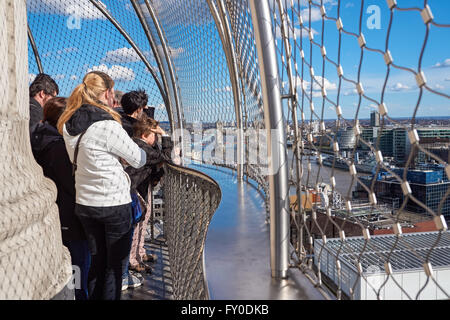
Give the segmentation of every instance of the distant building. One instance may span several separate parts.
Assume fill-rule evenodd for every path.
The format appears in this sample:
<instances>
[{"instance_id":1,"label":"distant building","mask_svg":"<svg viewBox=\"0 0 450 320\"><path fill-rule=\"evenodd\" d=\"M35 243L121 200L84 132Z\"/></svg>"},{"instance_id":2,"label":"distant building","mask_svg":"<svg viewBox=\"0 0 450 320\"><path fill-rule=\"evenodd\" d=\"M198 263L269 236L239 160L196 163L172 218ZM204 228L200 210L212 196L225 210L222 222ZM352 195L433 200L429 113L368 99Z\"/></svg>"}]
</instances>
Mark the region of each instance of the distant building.
<instances>
[{"instance_id":1,"label":"distant building","mask_svg":"<svg viewBox=\"0 0 450 320\"><path fill-rule=\"evenodd\" d=\"M440 165L430 165L421 166L419 170L408 170L406 178L411 189L412 195L426 206L435 212L443 214L446 220L450 222L450 197L445 198L446 192L450 186L450 182L445 172L445 167ZM397 179L388 172L382 171L375 177L371 176L367 177L360 177L361 181L370 188L374 178L376 180L373 191L379 199L398 199L401 204L405 198L401 184ZM423 214L429 214L423 207L411 199L409 199L406 205L406 210ZM394 173L401 177L403 176L404 168L398 168L392 169ZM356 189L358 193L365 193L364 189L358 181ZM440 210L439 207L442 199L445 199Z\"/></svg>"},{"instance_id":2,"label":"distant building","mask_svg":"<svg viewBox=\"0 0 450 320\"><path fill-rule=\"evenodd\" d=\"M410 145L409 140L407 136L408 135L406 130L402 128L394 128L393 131L392 140L393 138L392 144L393 152L392 156L393 156L395 161L399 164L403 164L407 161L407 157L409 154L409 147Z\"/></svg>"},{"instance_id":3,"label":"distant building","mask_svg":"<svg viewBox=\"0 0 450 320\"><path fill-rule=\"evenodd\" d=\"M378 127L366 127L362 128L361 137L365 141L373 144L373 146L382 152L383 156L388 157L393 157L398 165L404 165L407 161L411 150L411 146L408 135L408 131L404 128L394 127L390 126L382 129ZM419 144L424 148L435 154L448 163L449 157L450 133L450 127L418 127L416 128L419 139ZM430 161L430 157L422 152L416 152L415 157L415 163ZM369 149L361 141L358 146L362 149Z\"/></svg>"},{"instance_id":4,"label":"distant building","mask_svg":"<svg viewBox=\"0 0 450 320\"><path fill-rule=\"evenodd\" d=\"M338 133L337 134L337 141L341 150L345 150L354 149L356 144L356 138L354 130L351 128L348 128L344 129L339 129Z\"/></svg>"},{"instance_id":5,"label":"distant building","mask_svg":"<svg viewBox=\"0 0 450 320\"><path fill-rule=\"evenodd\" d=\"M438 157L447 163L449 163L450 157L450 138L430 137L421 137L419 143L420 146L430 153ZM415 152L416 163L429 163L437 159L435 159L421 150L416 149Z\"/></svg>"},{"instance_id":6,"label":"distant building","mask_svg":"<svg viewBox=\"0 0 450 320\"><path fill-rule=\"evenodd\" d=\"M423 265L423 261L429 261L433 269L433 278L438 279L450 279L450 274L450 231L441 233L437 232L430 232L403 234L399 242L396 235L371 236L370 245L366 246L367 240L363 237L347 237L344 246L340 239L327 239L325 246L322 239L314 239L314 263L321 273L325 282L335 291L340 284L340 288L345 295L356 300L374 300L379 298L383 300L406 300L415 299L420 292L419 300L428 300L447 299L445 292L450 292L450 281L440 281L439 284L444 291L438 288L435 281L428 281ZM385 264L388 260L392 275L387 276ZM337 261L339 261L340 270L338 272ZM428 283L424 290L419 291Z\"/></svg>"},{"instance_id":7,"label":"distant building","mask_svg":"<svg viewBox=\"0 0 450 320\"><path fill-rule=\"evenodd\" d=\"M375 111L372 111L370 117L370 126L373 127L379 127L380 125L380 116L379 112Z\"/></svg>"}]
</instances>

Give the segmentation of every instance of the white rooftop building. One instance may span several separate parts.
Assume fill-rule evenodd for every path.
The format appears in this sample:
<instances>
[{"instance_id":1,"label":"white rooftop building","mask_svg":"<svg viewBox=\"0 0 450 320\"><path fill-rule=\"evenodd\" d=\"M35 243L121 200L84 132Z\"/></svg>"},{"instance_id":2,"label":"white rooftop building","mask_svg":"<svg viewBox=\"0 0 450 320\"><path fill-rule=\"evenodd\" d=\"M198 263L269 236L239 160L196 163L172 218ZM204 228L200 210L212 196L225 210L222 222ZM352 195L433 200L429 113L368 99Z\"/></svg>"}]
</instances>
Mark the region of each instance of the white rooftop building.
<instances>
[{"instance_id":1,"label":"white rooftop building","mask_svg":"<svg viewBox=\"0 0 450 320\"><path fill-rule=\"evenodd\" d=\"M371 300L375 299L390 300L404 300L415 299L420 292L418 299L422 300L447 299L450 292L450 232L446 231L442 233L436 232L402 234L397 240L397 235L387 235L371 236L370 240L360 237L350 237L341 242L341 239L327 239L325 247L322 240L316 239L314 245L315 266L328 278L350 298L354 294L352 298L356 300ZM427 277L425 261L431 263L431 277ZM340 275L337 268L341 268Z\"/></svg>"}]
</instances>

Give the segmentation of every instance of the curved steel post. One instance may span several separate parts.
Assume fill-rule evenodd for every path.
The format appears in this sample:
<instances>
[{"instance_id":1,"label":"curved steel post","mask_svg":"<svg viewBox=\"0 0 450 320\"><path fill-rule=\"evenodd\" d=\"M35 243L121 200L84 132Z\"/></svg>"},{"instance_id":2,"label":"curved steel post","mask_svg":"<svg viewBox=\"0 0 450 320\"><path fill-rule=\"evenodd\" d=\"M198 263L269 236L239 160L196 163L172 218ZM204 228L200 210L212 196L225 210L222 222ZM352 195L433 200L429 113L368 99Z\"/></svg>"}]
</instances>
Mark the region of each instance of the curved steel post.
<instances>
[{"instance_id":1,"label":"curved steel post","mask_svg":"<svg viewBox=\"0 0 450 320\"><path fill-rule=\"evenodd\" d=\"M177 112L179 127L181 133L183 133L184 127L184 117L182 111L181 104L179 98L179 94L174 71L173 65L169 51L158 19L154 10L148 0L145 0L145 3L151 16L159 37L167 64L171 80L175 101ZM184 149L184 141L180 141L181 143L181 151L182 155L181 159L183 162L183 157L185 156ZM180 135L182 139L183 139L183 135Z\"/></svg>"},{"instance_id":2,"label":"curved steel post","mask_svg":"<svg viewBox=\"0 0 450 320\"><path fill-rule=\"evenodd\" d=\"M272 30L272 24L268 0L249 0L258 56L264 107L264 115L267 133L269 164L272 171L269 176L270 200L270 231L271 253L271 264L272 278L286 278L289 265L289 196L288 173L285 125L281 100L279 72L274 38Z\"/></svg>"},{"instance_id":3,"label":"curved steel post","mask_svg":"<svg viewBox=\"0 0 450 320\"><path fill-rule=\"evenodd\" d=\"M131 3L138 17L143 28L145 34L148 40L159 69L160 71L163 84L166 93L168 106L167 109L170 109L169 117L170 123L173 123L173 112L172 103L169 97L169 89L166 75L163 67L162 62L157 50L156 45L150 31L149 26L139 5L136 0L130 0ZM174 131L174 127L171 127L173 133Z\"/></svg>"},{"instance_id":4,"label":"curved steel post","mask_svg":"<svg viewBox=\"0 0 450 320\"><path fill-rule=\"evenodd\" d=\"M27 24L27 28L28 36L31 46L32 47L36 62L38 67L39 73L44 73L42 64L38 50L34 39L33 35L29 26L29 24Z\"/></svg>"},{"instance_id":5,"label":"curved steel post","mask_svg":"<svg viewBox=\"0 0 450 320\"><path fill-rule=\"evenodd\" d=\"M133 40L129 35L108 11L102 3L97 0L88 0L116 27L116 28L128 42L132 47L146 66L153 77L155 82L157 85L163 99L165 103L166 111L170 114L170 110L167 110L169 106L168 101L168 97L165 92L153 68L147 59L139 48ZM174 127L172 121L170 125L172 129ZM170 122L170 116L169 119Z\"/></svg>"},{"instance_id":6,"label":"curved steel post","mask_svg":"<svg viewBox=\"0 0 450 320\"><path fill-rule=\"evenodd\" d=\"M216 24L219 35L221 39L227 62L232 86L234 100L236 121L238 131L237 134L237 177L239 180L243 180L244 152L242 117L241 98L239 83L238 81L239 77L237 65L237 61L233 44L230 27L227 19L225 6L222 0L218 0L219 8L219 12L212 0L207 0L210 10Z\"/></svg>"},{"instance_id":7,"label":"curved steel post","mask_svg":"<svg viewBox=\"0 0 450 320\"><path fill-rule=\"evenodd\" d=\"M294 154L296 163L296 173L297 181L301 182L301 177L300 146L299 139L301 139L300 133L298 127L297 101L296 88L294 82L291 59L292 51L289 41L288 36L286 21L286 17L284 12L283 5L281 0L277 0L280 15L281 19L281 33L283 38L286 57L286 62L289 81L290 89L289 95L291 96L291 107L292 117L294 125L294 132L295 136L293 149L295 150ZM296 186L297 199L297 203L298 213L300 216L304 213L301 204L301 186L298 182ZM300 241L299 255L301 258L303 243L303 236L301 236Z\"/></svg>"}]
</instances>

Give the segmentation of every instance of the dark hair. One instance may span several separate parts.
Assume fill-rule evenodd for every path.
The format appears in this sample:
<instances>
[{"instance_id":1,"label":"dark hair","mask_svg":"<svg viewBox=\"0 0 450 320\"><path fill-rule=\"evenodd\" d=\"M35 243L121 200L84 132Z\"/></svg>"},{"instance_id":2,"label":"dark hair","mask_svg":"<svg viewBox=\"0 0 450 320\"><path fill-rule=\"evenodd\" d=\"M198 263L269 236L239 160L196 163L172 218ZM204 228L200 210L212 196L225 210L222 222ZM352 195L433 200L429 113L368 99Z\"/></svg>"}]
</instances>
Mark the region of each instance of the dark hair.
<instances>
[{"instance_id":1,"label":"dark hair","mask_svg":"<svg viewBox=\"0 0 450 320\"><path fill-rule=\"evenodd\" d=\"M48 122L51 125L55 127L57 126L57 123L60 117L64 111L66 107L67 99L62 97L56 97L51 99L44 105L43 109L43 113L44 115L43 120Z\"/></svg>"},{"instance_id":2,"label":"dark hair","mask_svg":"<svg viewBox=\"0 0 450 320\"><path fill-rule=\"evenodd\" d=\"M60 94L59 93L59 88L55 81L48 75L42 73L37 75L35 79L30 86L29 91L30 98L32 98L36 96L39 92L43 90L45 94L52 95L56 92L56 95Z\"/></svg>"},{"instance_id":3,"label":"dark hair","mask_svg":"<svg viewBox=\"0 0 450 320\"><path fill-rule=\"evenodd\" d=\"M135 111L142 107L146 106L148 102L148 96L145 92L144 90L138 90L136 91L132 91L128 93L124 94L121 100L121 105L123 109L124 112L129 115L133 114Z\"/></svg>"},{"instance_id":4,"label":"dark hair","mask_svg":"<svg viewBox=\"0 0 450 320\"><path fill-rule=\"evenodd\" d=\"M159 122L151 118L150 118L144 114L133 126L133 129L134 137L140 138L143 136L148 136L152 131L153 130L157 128L159 124Z\"/></svg>"}]
</instances>

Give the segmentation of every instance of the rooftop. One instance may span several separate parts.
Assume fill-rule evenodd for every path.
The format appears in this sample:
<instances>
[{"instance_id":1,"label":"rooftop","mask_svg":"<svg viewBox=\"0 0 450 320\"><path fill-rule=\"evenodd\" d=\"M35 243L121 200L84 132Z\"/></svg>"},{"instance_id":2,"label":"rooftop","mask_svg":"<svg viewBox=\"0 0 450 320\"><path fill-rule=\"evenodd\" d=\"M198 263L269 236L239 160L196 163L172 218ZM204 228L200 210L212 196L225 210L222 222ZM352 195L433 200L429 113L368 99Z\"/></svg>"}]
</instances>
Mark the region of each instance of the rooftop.
<instances>
[{"instance_id":1,"label":"rooftop","mask_svg":"<svg viewBox=\"0 0 450 320\"><path fill-rule=\"evenodd\" d=\"M364 272L370 267L376 266L382 270L386 269L384 265L388 258L394 272L407 271L422 269L428 254L429 260L433 268L446 268L450 269L450 231L445 232L431 232L404 234L397 238L397 235L387 235L373 236L368 241L362 237L355 237L347 238L344 242L339 239L328 239L324 249L333 255L338 256L340 261L344 262L349 267L357 272L357 267L355 262L358 258ZM317 239L314 244L323 247L323 240Z\"/></svg>"}]
</instances>

